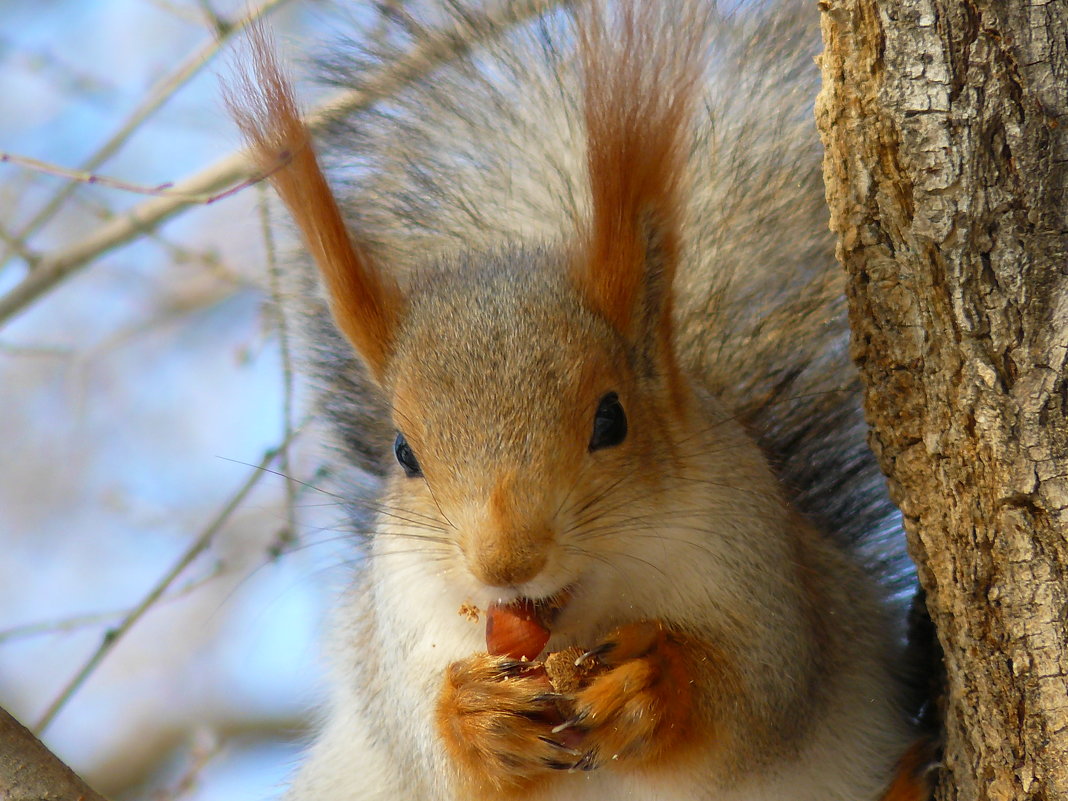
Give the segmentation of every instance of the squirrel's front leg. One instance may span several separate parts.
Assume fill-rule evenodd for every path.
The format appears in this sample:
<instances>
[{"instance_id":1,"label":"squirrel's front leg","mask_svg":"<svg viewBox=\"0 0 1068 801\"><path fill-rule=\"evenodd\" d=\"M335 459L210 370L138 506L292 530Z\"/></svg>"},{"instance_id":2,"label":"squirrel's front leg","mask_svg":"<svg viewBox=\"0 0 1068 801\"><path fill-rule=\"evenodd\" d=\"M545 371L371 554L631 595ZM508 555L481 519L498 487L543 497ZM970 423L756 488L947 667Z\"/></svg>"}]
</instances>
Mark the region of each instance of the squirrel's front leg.
<instances>
[{"instance_id":1,"label":"squirrel's front leg","mask_svg":"<svg viewBox=\"0 0 1068 801\"><path fill-rule=\"evenodd\" d=\"M658 621L643 621L618 628L582 658L597 658L603 669L576 695L574 716L553 730L556 737L569 730L581 733L583 756L574 766L588 770L610 762L620 765L661 762L675 751L691 744L704 733L696 717L696 662L705 662L693 644Z\"/></svg>"},{"instance_id":2,"label":"squirrel's front leg","mask_svg":"<svg viewBox=\"0 0 1068 801\"><path fill-rule=\"evenodd\" d=\"M504 657L478 654L450 665L437 706L437 726L462 782L477 791L477 797L518 795L562 772L587 771L609 765L619 769L670 765L673 756L704 741L708 728L696 712L698 688L712 668L708 651L658 621L644 621L620 627L580 658L584 662L594 661L577 690L564 696L555 691L542 664L522 662Z\"/></svg>"},{"instance_id":3,"label":"squirrel's front leg","mask_svg":"<svg viewBox=\"0 0 1068 801\"><path fill-rule=\"evenodd\" d=\"M584 753L565 744L576 735L553 732L564 720L558 708L559 697L554 691L543 666L499 656L479 654L449 665L437 706L437 727L462 782L481 797L491 795L506 797L520 793L556 771L570 768Z\"/></svg>"}]
</instances>

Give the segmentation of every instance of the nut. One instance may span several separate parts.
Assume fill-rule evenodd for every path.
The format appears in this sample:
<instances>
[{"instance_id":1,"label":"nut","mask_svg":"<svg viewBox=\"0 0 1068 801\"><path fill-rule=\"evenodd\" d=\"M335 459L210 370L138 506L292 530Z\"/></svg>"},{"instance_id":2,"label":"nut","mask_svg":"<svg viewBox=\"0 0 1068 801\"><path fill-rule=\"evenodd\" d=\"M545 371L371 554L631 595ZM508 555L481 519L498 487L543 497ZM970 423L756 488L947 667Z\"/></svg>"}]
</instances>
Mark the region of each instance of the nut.
<instances>
[{"instance_id":1,"label":"nut","mask_svg":"<svg viewBox=\"0 0 1068 801\"><path fill-rule=\"evenodd\" d=\"M486 637L487 651L493 655L505 655L513 659L532 660L543 650L550 636L550 630L539 620L533 601L527 599L504 605L495 604L490 606L486 615Z\"/></svg>"}]
</instances>

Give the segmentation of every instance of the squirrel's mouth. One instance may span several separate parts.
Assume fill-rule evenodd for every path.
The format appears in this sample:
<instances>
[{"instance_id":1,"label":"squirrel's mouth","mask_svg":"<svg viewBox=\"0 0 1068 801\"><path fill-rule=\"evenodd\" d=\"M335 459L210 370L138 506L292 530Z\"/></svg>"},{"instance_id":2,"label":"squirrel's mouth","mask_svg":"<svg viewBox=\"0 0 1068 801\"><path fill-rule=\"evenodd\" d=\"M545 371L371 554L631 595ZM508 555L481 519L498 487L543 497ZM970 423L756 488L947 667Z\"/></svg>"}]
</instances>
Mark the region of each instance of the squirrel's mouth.
<instances>
[{"instance_id":1,"label":"squirrel's mouth","mask_svg":"<svg viewBox=\"0 0 1068 801\"><path fill-rule=\"evenodd\" d=\"M520 659L533 659L541 652L551 635L553 627L561 611L572 598L572 589L568 587L547 596L535 599L522 597L504 604L493 604L487 609L486 622L486 640L489 653L497 655L505 655Z\"/></svg>"},{"instance_id":2,"label":"squirrel's mouth","mask_svg":"<svg viewBox=\"0 0 1068 801\"><path fill-rule=\"evenodd\" d=\"M519 597L505 603L495 604L490 608L501 608L551 630L559 615L572 599L574 592L574 587L569 585L548 595L537 598L525 597Z\"/></svg>"},{"instance_id":3,"label":"squirrel's mouth","mask_svg":"<svg viewBox=\"0 0 1068 801\"><path fill-rule=\"evenodd\" d=\"M575 594L576 588L575 584L569 584L559 589L537 597L521 595L514 596L507 600L500 598L489 605L488 609L496 608L509 610L526 618L532 619L549 628L555 623L560 614L571 601Z\"/></svg>"},{"instance_id":4,"label":"squirrel's mouth","mask_svg":"<svg viewBox=\"0 0 1068 801\"><path fill-rule=\"evenodd\" d=\"M561 612L570 601L573 595L573 587L567 586L549 596L537 599L520 599L527 600L532 604L534 612L541 623L551 630Z\"/></svg>"}]
</instances>

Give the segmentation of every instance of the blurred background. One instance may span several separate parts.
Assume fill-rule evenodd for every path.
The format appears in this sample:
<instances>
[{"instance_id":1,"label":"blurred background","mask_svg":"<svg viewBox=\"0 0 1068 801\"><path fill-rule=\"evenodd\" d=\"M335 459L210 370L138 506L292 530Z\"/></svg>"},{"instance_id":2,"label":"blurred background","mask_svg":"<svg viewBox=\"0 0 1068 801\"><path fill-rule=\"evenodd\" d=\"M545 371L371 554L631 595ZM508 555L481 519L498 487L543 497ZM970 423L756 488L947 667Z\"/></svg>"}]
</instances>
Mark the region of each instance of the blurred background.
<instances>
[{"instance_id":1,"label":"blurred background","mask_svg":"<svg viewBox=\"0 0 1068 801\"><path fill-rule=\"evenodd\" d=\"M148 189L198 174L239 147L236 132L222 108L218 87L242 18L265 12L288 53L307 53L328 24L324 4L304 0L0 0L0 174L0 307L9 302L0 320L0 702L102 793L121 799L260 799L276 797L299 751L321 671L318 638L328 599L343 582L349 553L331 498L280 476L314 484L322 461L311 434L301 427L300 387L289 364L290 341L272 300L271 254L288 246L283 229L267 235L261 186L185 210L152 232L132 232L94 251L96 238L135 209L160 197L106 185L88 172ZM77 269L31 302L10 303L26 283L64 258ZM317 92L302 84L303 98L314 106ZM72 181L65 168L87 173Z\"/></svg>"}]
</instances>

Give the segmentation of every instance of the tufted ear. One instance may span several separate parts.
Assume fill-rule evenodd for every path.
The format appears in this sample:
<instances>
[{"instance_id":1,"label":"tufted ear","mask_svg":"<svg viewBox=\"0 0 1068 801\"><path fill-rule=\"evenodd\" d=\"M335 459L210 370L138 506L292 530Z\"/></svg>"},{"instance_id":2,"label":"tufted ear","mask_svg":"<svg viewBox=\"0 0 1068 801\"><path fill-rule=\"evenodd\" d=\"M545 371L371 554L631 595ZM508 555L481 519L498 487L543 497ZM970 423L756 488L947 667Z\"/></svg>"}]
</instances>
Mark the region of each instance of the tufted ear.
<instances>
[{"instance_id":1,"label":"tufted ear","mask_svg":"<svg viewBox=\"0 0 1068 801\"><path fill-rule=\"evenodd\" d=\"M226 104L250 146L251 156L284 201L324 279L334 320L380 381L390 355L395 334L405 301L394 280L382 273L350 235L333 194L320 169L308 129L299 114L292 87L278 63L272 44L261 25L248 28L249 62L238 69L233 83L224 88Z\"/></svg>"},{"instance_id":2,"label":"tufted ear","mask_svg":"<svg viewBox=\"0 0 1068 801\"><path fill-rule=\"evenodd\" d=\"M578 41L583 80L588 172L592 204L589 224L571 271L584 299L632 343L655 342L663 357L671 358L671 289L679 258L683 194L692 119L707 59L707 12L696 3L681 3L680 14L664 14L658 3L624 0L609 10L599 1L578 14Z\"/></svg>"}]
</instances>

